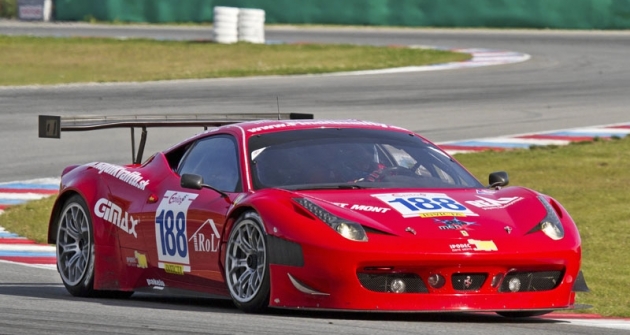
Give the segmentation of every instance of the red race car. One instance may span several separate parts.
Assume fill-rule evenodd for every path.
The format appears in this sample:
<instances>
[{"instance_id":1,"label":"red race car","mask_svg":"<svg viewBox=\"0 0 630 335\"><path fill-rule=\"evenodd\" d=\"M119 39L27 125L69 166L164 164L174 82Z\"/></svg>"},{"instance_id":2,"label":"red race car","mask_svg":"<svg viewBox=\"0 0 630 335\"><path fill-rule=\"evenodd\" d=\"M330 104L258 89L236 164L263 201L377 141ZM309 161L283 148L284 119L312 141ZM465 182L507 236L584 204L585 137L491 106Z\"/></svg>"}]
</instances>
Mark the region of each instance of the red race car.
<instances>
[{"instance_id":1,"label":"red race car","mask_svg":"<svg viewBox=\"0 0 630 335\"><path fill-rule=\"evenodd\" d=\"M48 242L56 245L58 271L67 290L74 296L130 297L135 291L174 294L190 293L231 298L236 306L246 312L259 312L269 308L315 309L361 311L490 311L513 317L542 315L553 310L575 308L575 292L588 290L580 269L581 245L578 229L568 213L554 198L523 187L509 187L506 172L491 173L486 187L443 150L418 134L395 126L355 120L313 120L309 114L220 115L104 117L68 117L40 116L40 137L60 137L60 132L120 127L132 128L132 164L122 166L101 162L68 166L62 173L60 192L50 216ZM210 126L212 128L141 161L148 127ZM142 128L142 137L136 154L133 128Z\"/></svg>"}]
</instances>

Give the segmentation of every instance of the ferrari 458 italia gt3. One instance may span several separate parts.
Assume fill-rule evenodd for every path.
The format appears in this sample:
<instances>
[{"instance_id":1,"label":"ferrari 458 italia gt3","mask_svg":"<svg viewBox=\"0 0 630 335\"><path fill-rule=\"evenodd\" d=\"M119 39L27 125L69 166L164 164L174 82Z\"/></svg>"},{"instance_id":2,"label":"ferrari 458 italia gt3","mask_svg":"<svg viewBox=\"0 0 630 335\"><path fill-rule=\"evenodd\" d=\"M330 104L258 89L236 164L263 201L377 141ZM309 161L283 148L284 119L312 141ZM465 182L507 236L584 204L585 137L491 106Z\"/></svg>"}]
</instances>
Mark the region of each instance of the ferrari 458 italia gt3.
<instances>
[{"instance_id":1,"label":"ferrari 458 italia gt3","mask_svg":"<svg viewBox=\"0 0 630 335\"><path fill-rule=\"evenodd\" d=\"M532 316L574 307L575 292L587 289L580 270L581 242L575 223L557 200L528 188L509 186L506 172L489 173L489 185L483 185L451 156L420 135L395 126L356 120L316 120L305 114L225 115L102 117L62 117L40 116L40 137L59 137L61 132L123 127L142 128L142 139L130 165L117 165L99 161L67 167L62 173L60 192L51 214L48 240L57 247L57 267L64 285L74 296L130 297L135 291L168 294L190 293L231 298L237 307L247 312L259 312L268 307L360 311L493 311L505 316ZM206 126L206 130L142 161L148 127Z\"/></svg>"}]
</instances>

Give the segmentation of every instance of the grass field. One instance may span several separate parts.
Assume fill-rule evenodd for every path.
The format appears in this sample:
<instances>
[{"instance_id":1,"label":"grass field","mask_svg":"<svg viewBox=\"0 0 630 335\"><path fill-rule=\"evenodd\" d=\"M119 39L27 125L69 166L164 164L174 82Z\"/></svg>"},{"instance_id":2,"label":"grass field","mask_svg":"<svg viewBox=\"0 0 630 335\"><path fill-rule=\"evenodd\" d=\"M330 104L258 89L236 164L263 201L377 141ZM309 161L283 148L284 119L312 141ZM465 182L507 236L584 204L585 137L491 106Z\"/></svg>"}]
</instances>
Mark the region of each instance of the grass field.
<instances>
[{"instance_id":1,"label":"grass field","mask_svg":"<svg viewBox=\"0 0 630 335\"><path fill-rule=\"evenodd\" d=\"M0 86L11 85L80 83L85 82L115 82L234 77L268 75L314 74L332 72L375 69L406 66L415 66L469 60L471 55L439 50L347 45L295 44L266 45L243 43L228 45L205 42L177 41L162 41L138 39L126 40L99 38L49 38L0 36Z\"/></svg>"},{"instance_id":2,"label":"grass field","mask_svg":"<svg viewBox=\"0 0 630 335\"><path fill-rule=\"evenodd\" d=\"M510 175L510 184L529 187L550 195L559 200L570 213L580 229L583 245L583 259L582 268L591 292L578 294L577 303L593 305L594 309L585 310L585 312L605 315L630 317L630 287L628 283L630 268L625 243L630 237L630 138L610 140L603 140L560 147L542 147L537 149L500 152L488 152L456 155L457 159L482 181L486 183L489 172L505 169ZM0 216L0 226L43 243L46 239L47 224L53 197L8 208L5 214Z\"/></svg>"}]
</instances>

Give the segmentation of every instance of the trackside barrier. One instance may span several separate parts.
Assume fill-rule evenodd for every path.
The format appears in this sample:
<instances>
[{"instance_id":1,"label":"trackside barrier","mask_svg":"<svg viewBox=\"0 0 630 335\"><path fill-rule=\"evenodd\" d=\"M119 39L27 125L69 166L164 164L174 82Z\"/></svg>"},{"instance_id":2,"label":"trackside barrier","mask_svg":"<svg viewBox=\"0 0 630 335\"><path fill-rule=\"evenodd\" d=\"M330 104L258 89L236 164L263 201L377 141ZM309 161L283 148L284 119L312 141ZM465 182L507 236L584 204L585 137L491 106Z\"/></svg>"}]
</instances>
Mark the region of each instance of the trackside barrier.
<instances>
[{"instance_id":1,"label":"trackside barrier","mask_svg":"<svg viewBox=\"0 0 630 335\"><path fill-rule=\"evenodd\" d=\"M214 10L213 37L215 42L226 44L235 43L239 41L253 43L265 43L264 31L265 11L260 9L240 8L217 6Z\"/></svg>"},{"instance_id":2,"label":"trackside barrier","mask_svg":"<svg viewBox=\"0 0 630 335\"><path fill-rule=\"evenodd\" d=\"M61 21L80 21L92 18L103 21L164 23L175 22L213 22L213 7L220 6L243 8L260 8L266 12L265 22L273 24L324 24L429 27L478 27L580 29L630 29L630 0L359 0L90 0L54 0L54 18Z\"/></svg>"},{"instance_id":3,"label":"trackside barrier","mask_svg":"<svg viewBox=\"0 0 630 335\"><path fill-rule=\"evenodd\" d=\"M265 21L265 11L260 9L253 9L245 8L239 10L238 23L238 37L239 41L261 44L265 43L264 25Z\"/></svg>"},{"instance_id":4,"label":"trackside barrier","mask_svg":"<svg viewBox=\"0 0 630 335\"><path fill-rule=\"evenodd\" d=\"M214 8L214 20L213 25L214 41L218 43L229 44L238 42L238 22L239 10L238 8L218 6Z\"/></svg>"},{"instance_id":5,"label":"trackside barrier","mask_svg":"<svg viewBox=\"0 0 630 335\"><path fill-rule=\"evenodd\" d=\"M51 0L44 0L43 9L43 20L47 22L50 22L52 18L53 5L53 1Z\"/></svg>"}]
</instances>

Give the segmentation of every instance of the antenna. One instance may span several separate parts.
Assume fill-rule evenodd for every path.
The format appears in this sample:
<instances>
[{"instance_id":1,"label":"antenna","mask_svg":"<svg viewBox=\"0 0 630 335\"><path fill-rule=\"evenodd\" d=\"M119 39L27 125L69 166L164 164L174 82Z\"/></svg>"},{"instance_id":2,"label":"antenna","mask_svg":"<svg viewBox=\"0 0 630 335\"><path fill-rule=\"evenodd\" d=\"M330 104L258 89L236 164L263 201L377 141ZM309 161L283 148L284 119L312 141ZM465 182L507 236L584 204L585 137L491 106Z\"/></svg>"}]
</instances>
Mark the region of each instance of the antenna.
<instances>
[{"instance_id":1,"label":"antenna","mask_svg":"<svg viewBox=\"0 0 630 335\"><path fill-rule=\"evenodd\" d=\"M280 112L279 103L279 99L277 95L276 99L277 97L277 102L278 116L278 120L280 120Z\"/></svg>"}]
</instances>

